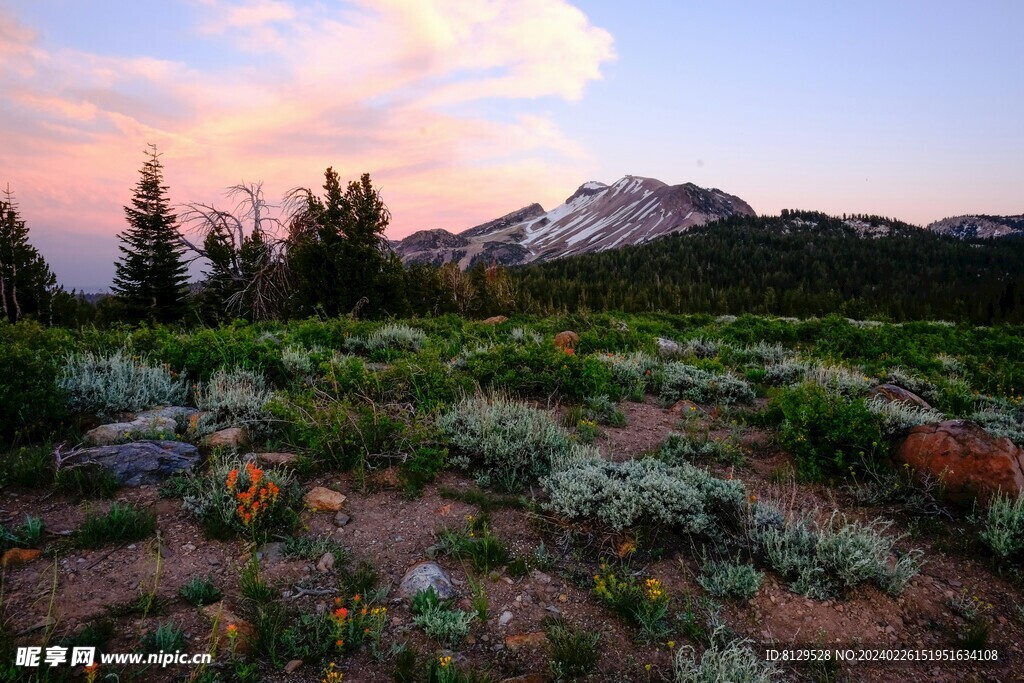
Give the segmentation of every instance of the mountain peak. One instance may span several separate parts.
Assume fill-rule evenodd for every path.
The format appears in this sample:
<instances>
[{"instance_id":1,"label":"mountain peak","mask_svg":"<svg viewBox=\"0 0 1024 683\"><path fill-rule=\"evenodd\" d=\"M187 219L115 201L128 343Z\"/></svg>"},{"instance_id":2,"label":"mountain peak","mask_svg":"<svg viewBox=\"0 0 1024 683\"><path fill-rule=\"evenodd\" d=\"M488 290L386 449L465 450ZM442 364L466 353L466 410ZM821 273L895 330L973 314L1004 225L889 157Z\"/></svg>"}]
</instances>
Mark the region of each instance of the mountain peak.
<instances>
[{"instance_id":1,"label":"mountain peak","mask_svg":"<svg viewBox=\"0 0 1024 683\"><path fill-rule=\"evenodd\" d=\"M547 212L537 203L460 233L468 242L457 246L446 237L444 250L426 248L428 240L418 239L409 244L404 240L395 247L405 262L433 262L455 260L465 269L481 261L512 265L643 243L664 235L688 230L692 227L736 214L755 215L750 206L741 199L718 190L708 190L689 183L671 186L657 179L626 174L611 185L592 180L583 184L559 206Z\"/></svg>"}]
</instances>

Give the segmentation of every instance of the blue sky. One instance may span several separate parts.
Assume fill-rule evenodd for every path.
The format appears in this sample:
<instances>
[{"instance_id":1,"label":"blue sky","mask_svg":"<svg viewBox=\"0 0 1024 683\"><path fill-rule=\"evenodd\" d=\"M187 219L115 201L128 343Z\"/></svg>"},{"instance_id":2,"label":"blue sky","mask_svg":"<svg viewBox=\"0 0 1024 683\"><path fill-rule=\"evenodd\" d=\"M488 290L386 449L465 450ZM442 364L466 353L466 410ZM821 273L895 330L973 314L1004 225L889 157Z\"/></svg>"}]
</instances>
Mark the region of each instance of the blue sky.
<instances>
[{"instance_id":1,"label":"blue sky","mask_svg":"<svg viewBox=\"0 0 1024 683\"><path fill-rule=\"evenodd\" d=\"M269 0L176 0L152 3L88 0L0 0L0 123L10 136L0 148L0 181L14 188L35 240L66 287L104 288L110 282L123 213L148 141L162 149L173 202L222 202L222 188L244 180L262 180L271 199L298 185L317 185L329 164L351 178L370 171L394 214L392 237L435 226L457 231L532 202L551 208L589 178L611 183L626 173L716 187L744 198L761 214L794 208L890 215L919 224L963 213L1020 213L1024 167L1024 40L1024 2L609 2L602 0L363 0L356 2Z\"/></svg>"}]
</instances>

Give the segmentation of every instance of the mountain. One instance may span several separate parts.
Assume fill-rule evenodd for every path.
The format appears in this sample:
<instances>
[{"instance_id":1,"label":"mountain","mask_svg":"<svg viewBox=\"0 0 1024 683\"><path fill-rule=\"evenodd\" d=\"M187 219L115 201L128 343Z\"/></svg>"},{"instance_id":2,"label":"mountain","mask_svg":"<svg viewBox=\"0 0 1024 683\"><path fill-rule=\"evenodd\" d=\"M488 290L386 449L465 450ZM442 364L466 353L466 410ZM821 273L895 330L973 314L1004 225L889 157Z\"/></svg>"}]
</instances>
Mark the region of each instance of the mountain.
<instances>
[{"instance_id":1,"label":"mountain","mask_svg":"<svg viewBox=\"0 0 1024 683\"><path fill-rule=\"evenodd\" d=\"M970 320L978 324L1024 323L1024 253L1016 239L968 240L942 235L892 219L874 216L834 217L819 212L784 210L781 215L755 217L740 214L643 244L530 264L508 271L520 293L521 310L541 314L581 310L603 311L729 314L756 313L804 317L837 314L854 318Z\"/></svg>"},{"instance_id":2,"label":"mountain","mask_svg":"<svg viewBox=\"0 0 1024 683\"><path fill-rule=\"evenodd\" d=\"M963 239L984 238L1019 237L1024 235L1024 215L1008 216L974 215L963 215L965 216L950 217L932 223L926 228L936 233L948 235Z\"/></svg>"},{"instance_id":3,"label":"mountain","mask_svg":"<svg viewBox=\"0 0 1024 683\"><path fill-rule=\"evenodd\" d=\"M686 231L695 226L735 215L755 216L753 209L741 199L716 189L703 189L691 183L672 186L655 179L627 175L612 185L593 181L583 184L559 206L549 211L535 203L494 220L457 234L440 229L418 231L393 245L404 262L442 264L454 260L465 269L479 262L513 265L550 260L583 253L599 252L628 245L642 244L663 235Z\"/></svg>"}]
</instances>

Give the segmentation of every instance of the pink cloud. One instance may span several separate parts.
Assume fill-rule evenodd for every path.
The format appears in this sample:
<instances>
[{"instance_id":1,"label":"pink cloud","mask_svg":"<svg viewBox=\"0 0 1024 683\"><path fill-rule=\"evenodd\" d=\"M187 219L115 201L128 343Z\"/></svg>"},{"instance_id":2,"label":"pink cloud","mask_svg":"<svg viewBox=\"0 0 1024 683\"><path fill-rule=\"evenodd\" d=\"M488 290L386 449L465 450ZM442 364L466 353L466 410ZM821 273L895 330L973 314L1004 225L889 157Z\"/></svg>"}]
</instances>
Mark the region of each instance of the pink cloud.
<instances>
[{"instance_id":1,"label":"pink cloud","mask_svg":"<svg viewBox=\"0 0 1024 683\"><path fill-rule=\"evenodd\" d=\"M532 201L554 204L584 178L592 159L545 115L524 113L502 122L460 111L457 105L485 98L516 100L546 96L578 100L587 83L599 78L601 65L614 57L610 34L591 25L581 11L561 0L500 0L484 3L438 0L359 1L355 9L331 12L320 5L303 9L282 0L194 0L200 14L196 38L226 42L242 56L256 49L271 56L258 64L209 68L142 55L120 59L40 43L39 36L0 8L0 86L9 96L0 111L0 125L16 142L0 146L0 164L21 199L23 211L36 228L112 236L123 228L121 206L128 200L147 142L156 143L162 151L173 202L219 200L222 188L241 181L264 180L267 193L275 196L296 185L320 186L324 167L332 165L348 178L370 171L394 214L392 237L429 227L461 229Z\"/></svg>"}]
</instances>

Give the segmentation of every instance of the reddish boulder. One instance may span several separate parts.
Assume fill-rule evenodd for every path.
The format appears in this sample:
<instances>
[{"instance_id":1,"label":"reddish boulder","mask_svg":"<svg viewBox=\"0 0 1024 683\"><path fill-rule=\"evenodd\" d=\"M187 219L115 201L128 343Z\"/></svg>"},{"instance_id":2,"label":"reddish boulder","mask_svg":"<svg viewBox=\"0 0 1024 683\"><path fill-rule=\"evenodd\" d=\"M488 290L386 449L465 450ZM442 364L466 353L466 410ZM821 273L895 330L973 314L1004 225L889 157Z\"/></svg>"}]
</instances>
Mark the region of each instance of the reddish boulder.
<instances>
[{"instance_id":1,"label":"reddish boulder","mask_svg":"<svg viewBox=\"0 0 1024 683\"><path fill-rule=\"evenodd\" d=\"M509 317L502 315L498 315L487 318L482 321L483 324L491 325L495 325L503 323L507 321Z\"/></svg>"},{"instance_id":2,"label":"reddish boulder","mask_svg":"<svg viewBox=\"0 0 1024 683\"><path fill-rule=\"evenodd\" d=\"M564 331L557 334L554 338L554 346L562 351L574 350L580 339L578 334L572 331Z\"/></svg>"},{"instance_id":3,"label":"reddish boulder","mask_svg":"<svg viewBox=\"0 0 1024 683\"><path fill-rule=\"evenodd\" d=\"M868 395L872 397L877 396L891 403L897 402L919 407L926 409L932 408L926 401L912 392L894 384L882 384L874 387L869 390Z\"/></svg>"},{"instance_id":4,"label":"reddish boulder","mask_svg":"<svg viewBox=\"0 0 1024 683\"><path fill-rule=\"evenodd\" d=\"M1024 452L1006 437L997 438L975 423L967 420L951 420L917 427L908 435L895 454L896 461L910 467L918 478L928 475L942 480L944 497L951 502L969 503L976 499L984 505L997 491L1014 497L1024 491Z\"/></svg>"}]
</instances>

